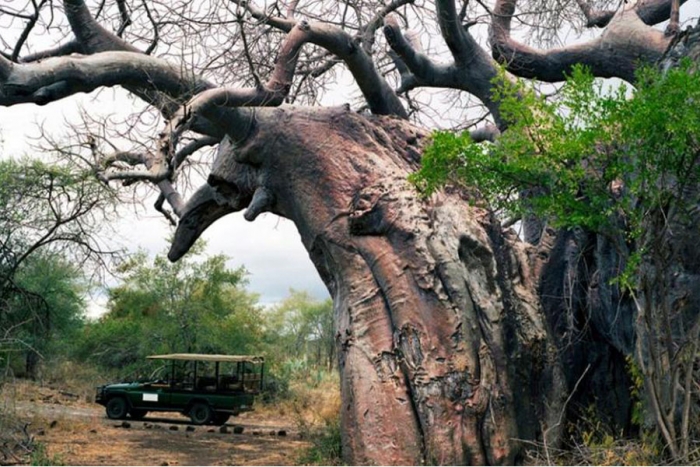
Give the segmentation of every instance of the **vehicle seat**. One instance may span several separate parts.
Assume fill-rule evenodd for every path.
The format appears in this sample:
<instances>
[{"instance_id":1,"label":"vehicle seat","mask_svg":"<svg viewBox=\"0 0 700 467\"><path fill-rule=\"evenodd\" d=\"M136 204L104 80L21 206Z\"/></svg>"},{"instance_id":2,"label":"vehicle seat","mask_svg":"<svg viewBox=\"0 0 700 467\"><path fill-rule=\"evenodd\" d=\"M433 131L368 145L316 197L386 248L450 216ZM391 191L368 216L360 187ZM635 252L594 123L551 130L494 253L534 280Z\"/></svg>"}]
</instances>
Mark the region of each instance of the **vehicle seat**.
<instances>
[{"instance_id":1,"label":"vehicle seat","mask_svg":"<svg viewBox=\"0 0 700 467\"><path fill-rule=\"evenodd\" d=\"M196 387L200 390L214 390L216 387L216 378L212 377L200 377L198 379Z\"/></svg>"},{"instance_id":2,"label":"vehicle seat","mask_svg":"<svg viewBox=\"0 0 700 467\"><path fill-rule=\"evenodd\" d=\"M241 384L237 376L233 375L234 376L221 376L221 388L228 390L237 390L241 389Z\"/></svg>"}]
</instances>

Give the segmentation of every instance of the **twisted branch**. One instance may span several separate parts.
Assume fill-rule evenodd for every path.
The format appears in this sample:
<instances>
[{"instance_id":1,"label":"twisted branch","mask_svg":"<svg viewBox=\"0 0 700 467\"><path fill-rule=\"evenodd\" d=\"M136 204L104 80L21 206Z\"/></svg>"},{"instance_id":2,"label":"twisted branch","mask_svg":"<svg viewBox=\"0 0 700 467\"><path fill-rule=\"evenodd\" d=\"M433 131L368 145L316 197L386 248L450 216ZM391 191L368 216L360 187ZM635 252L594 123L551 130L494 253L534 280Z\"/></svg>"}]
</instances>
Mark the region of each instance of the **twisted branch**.
<instances>
[{"instance_id":1,"label":"twisted branch","mask_svg":"<svg viewBox=\"0 0 700 467\"><path fill-rule=\"evenodd\" d=\"M575 64L582 64L588 67L596 77L617 77L633 83L635 79L635 72L640 63L653 63L659 59L670 43L670 38L648 25L667 18L671 13L670 5L672 0L652 0L625 7L611 15L610 12L598 13L591 10L589 5L583 0L577 0L590 23L607 26L602 35L590 41L580 44L546 50L537 49L516 41L511 36L511 22L516 10L517 0L497 0L492 15L490 38L494 58L506 65L507 69L518 76L549 82L556 82L564 80Z\"/></svg>"},{"instance_id":2,"label":"twisted branch","mask_svg":"<svg viewBox=\"0 0 700 467\"><path fill-rule=\"evenodd\" d=\"M371 58L363 48L358 45L358 40L339 27L316 22L306 23L308 27L306 41L319 46L329 51L344 61L359 87L372 113L380 115L393 115L403 118L407 118L407 112L396 94L376 68ZM297 20L269 15L247 1L237 0L231 0L236 4L248 11L252 17L266 24L282 31L289 32L298 24Z\"/></svg>"}]
</instances>

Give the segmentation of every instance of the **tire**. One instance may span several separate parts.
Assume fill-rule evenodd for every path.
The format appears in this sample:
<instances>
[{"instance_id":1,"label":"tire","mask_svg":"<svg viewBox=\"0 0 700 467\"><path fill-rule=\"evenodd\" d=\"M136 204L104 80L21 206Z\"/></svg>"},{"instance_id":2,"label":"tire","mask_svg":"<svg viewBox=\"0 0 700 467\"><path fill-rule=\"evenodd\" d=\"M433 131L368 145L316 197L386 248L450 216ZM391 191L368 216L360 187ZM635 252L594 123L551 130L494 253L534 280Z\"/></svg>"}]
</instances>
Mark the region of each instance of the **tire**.
<instances>
[{"instance_id":1,"label":"tire","mask_svg":"<svg viewBox=\"0 0 700 467\"><path fill-rule=\"evenodd\" d=\"M212 421L214 425L224 425L229 419L231 415L227 413L217 412L216 412L213 417Z\"/></svg>"},{"instance_id":2,"label":"tire","mask_svg":"<svg viewBox=\"0 0 700 467\"><path fill-rule=\"evenodd\" d=\"M128 412L127 401L122 397L114 397L107 402L106 409L106 413L108 418L113 419L125 419Z\"/></svg>"},{"instance_id":3,"label":"tire","mask_svg":"<svg viewBox=\"0 0 700 467\"><path fill-rule=\"evenodd\" d=\"M202 402L198 402L192 405L189 411L189 415L191 420L193 424L198 425L204 425L209 423L213 420L214 413L209 405Z\"/></svg>"},{"instance_id":4,"label":"tire","mask_svg":"<svg viewBox=\"0 0 700 467\"><path fill-rule=\"evenodd\" d=\"M142 420L146 415L148 412L147 410L139 409L130 409L129 413L132 419L138 420Z\"/></svg>"}]
</instances>

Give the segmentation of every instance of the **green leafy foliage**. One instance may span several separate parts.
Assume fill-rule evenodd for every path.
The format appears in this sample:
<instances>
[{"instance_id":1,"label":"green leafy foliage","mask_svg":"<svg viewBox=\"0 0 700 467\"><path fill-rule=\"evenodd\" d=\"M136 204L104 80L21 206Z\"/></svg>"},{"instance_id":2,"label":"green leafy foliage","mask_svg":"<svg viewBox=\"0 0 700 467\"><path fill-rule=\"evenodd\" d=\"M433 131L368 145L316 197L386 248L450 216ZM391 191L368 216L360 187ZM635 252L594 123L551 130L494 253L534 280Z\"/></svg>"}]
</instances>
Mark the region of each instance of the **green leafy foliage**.
<instances>
[{"instance_id":1,"label":"green leafy foliage","mask_svg":"<svg viewBox=\"0 0 700 467\"><path fill-rule=\"evenodd\" d=\"M342 465L342 448L340 416L328 421L324 426L313 429L302 431L311 442L311 446L302 452L297 461L300 465Z\"/></svg>"},{"instance_id":2,"label":"green leafy foliage","mask_svg":"<svg viewBox=\"0 0 700 467\"><path fill-rule=\"evenodd\" d=\"M322 383L329 372L333 371L335 360L335 347L332 303L330 299L321 301L314 299L308 292L291 289L289 296L280 303L264 312L265 331L263 338L264 353L270 357L268 384L268 396L271 400L288 397L299 384L313 388Z\"/></svg>"},{"instance_id":3,"label":"green leafy foliage","mask_svg":"<svg viewBox=\"0 0 700 467\"><path fill-rule=\"evenodd\" d=\"M145 355L180 352L241 354L255 352L262 338L261 311L257 304L257 296L244 290L246 270L242 267L234 269L227 268L227 257L220 255L197 257L190 255L176 263L171 263L161 254L150 260L145 253L138 253L119 267L122 284L109 290L108 312L96 322L87 325L76 351L78 358L89 361L106 368L119 369L127 373L140 373L145 370ZM204 251L200 247L194 254Z\"/></svg>"},{"instance_id":4,"label":"green leafy foliage","mask_svg":"<svg viewBox=\"0 0 700 467\"><path fill-rule=\"evenodd\" d=\"M687 60L678 67L661 72L646 68L639 73L634 97L629 97L626 88L607 89L581 67L574 68L572 75L553 100L537 95L521 82L512 82L502 77L497 97L509 128L493 143L477 144L465 134L436 133L425 157L423 169L411 178L426 195L450 182L478 191L475 200L485 201L503 214L519 217L534 215L557 227L580 227L606 237L615 247L621 269L614 281L635 305L635 366L629 365L634 384L630 394L635 400L632 422L641 423L647 413L655 419L659 441L663 439L671 459L686 464L696 455L690 441L696 435L697 403L690 388L698 384L694 371L697 362L698 316L692 306L686 307L683 299L669 304L674 288L690 287L673 283L695 265L683 269L686 254L677 249L682 242L690 243L697 231L698 184L700 177L700 75ZM586 446L600 448L612 457L595 462L618 464L612 433L601 440L584 439ZM657 454L656 443L642 443L639 460ZM657 434L645 433L651 440Z\"/></svg>"},{"instance_id":5,"label":"green leafy foliage","mask_svg":"<svg viewBox=\"0 0 700 467\"><path fill-rule=\"evenodd\" d=\"M59 455L49 455L46 447L44 443L39 442L35 442L30 457L30 466L58 466L65 465Z\"/></svg>"},{"instance_id":6,"label":"green leafy foliage","mask_svg":"<svg viewBox=\"0 0 700 467\"><path fill-rule=\"evenodd\" d=\"M671 199L678 199L687 185L697 180L700 140L700 75L689 72L690 63L661 75L656 71L644 70L639 77L639 86L631 100L624 86L608 90L582 67L576 67L556 98L550 99L537 95L521 81L512 82L501 76L497 97L509 129L494 143L474 143L466 132L458 135L446 131L433 134L433 143L425 152L422 169L411 177L422 193L429 194L448 183L454 183L478 190L480 199L504 214L519 216L531 214L546 217L557 227L579 226L605 234L617 227L617 215L624 215L631 239L639 237L643 218L650 209L664 208Z\"/></svg>"},{"instance_id":7,"label":"green leafy foliage","mask_svg":"<svg viewBox=\"0 0 700 467\"><path fill-rule=\"evenodd\" d=\"M79 328L84 285L83 272L73 265L102 263L110 253L104 251L100 237L115 201L111 191L97 181L91 171L72 164L56 161L49 163L29 159L15 160L0 160L0 199L3 209L0 213L0 331L0 358L10 359L10 365L15 373L35 377L39 361L49 350L51 340L66 337L66 332Z\"/></svg>"}]
</instances>

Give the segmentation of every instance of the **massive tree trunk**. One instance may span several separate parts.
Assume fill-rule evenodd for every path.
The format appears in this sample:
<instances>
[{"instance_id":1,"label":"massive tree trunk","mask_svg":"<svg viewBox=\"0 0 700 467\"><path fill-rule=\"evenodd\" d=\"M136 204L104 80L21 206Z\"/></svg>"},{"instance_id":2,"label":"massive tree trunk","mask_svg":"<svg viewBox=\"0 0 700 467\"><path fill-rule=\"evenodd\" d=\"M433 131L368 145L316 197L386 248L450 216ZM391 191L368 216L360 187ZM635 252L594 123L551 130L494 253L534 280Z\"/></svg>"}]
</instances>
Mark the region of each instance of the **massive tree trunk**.
<instances>
[{"instance_id":1,"label":"massive tree trunk","mask_svg":"<svg viewBox=\"0 0 700 467\"><path fill-rule=\"evenodd\" d=\"M556 352L539 303L532 267L537 260L533 249L520 242L512 231L505 231L486 211L469 206L469 193L452 189L423 200L406 179L417 168L426 133L401 120L385 117L367 118L343 108L322 110L285 107L257 112L254 132L243 143L220 150L209 180L210 187L203 188L181 222L170 257L176 258L194 235L221 214L252 202L246 216L252 218L266 210L293 220L314 263L333 298L342 389L343 446L347 461L354 464L480 464L513 463L522 452L518 439L557 439L565 385Z\"/></svg>"},{"instance_id":2,"label":"massive tree trunk","mask_svg":"<svg viewBox=\"0 0 700 467\"><path fill-rule=\"evenodd\" d=\"M278 48L274 68L265 84L253 73L254 88L218 88L163 60L141 54L127 42L99 26L82 0L64 0L64 9L76 39L58 49L18 59L24 38L19 40L11 57L0 53L0 105L45 104L73 94L116 84L126 87L170 120L154 151L121 151L105 157L97 171L103 180L149 181L160 188L159 211L166 199L180 219L169 258L177 261L208 226L224 215L245 209L248 221L267 211L291 219L334 301L337 351L342 385L343 447L347 462L357 464L490 464L516 462L523 451L522 440L557 443L572 404L594 402L618 424L626 425L631 405L625 360L640 341L634 329L636 311L651 299L651 307L695 306L697 296L681 292L697 282L697 258L661 273L665 282L680 292L663 296L648 295L636 304L610 282L623 268L627 254L602 237L579 231L531 233L535 246L520 241L514 231L506 230L485 210L473 207L474 193L452 187L424 200L406 180L419 165L427 133L396 117L407 117L406 108L373 62L372 45L381 23L401 75L401 92L424 86L456 88L478 97L491 112L495 125L472 133L476 139L492 138L507 127L492 91L498 66L469 31L467 19L451 0L436 0L436 23L454 61L444 64L435 62L402 32L398 19L387 15L409 1L389 2L365 25L355 25L356 36L335 25L295 19L295 1L284 18L244 1L233 1L256 22L289 34ZM515 74L550 81L561 80L576 63L587 63L597 76L617 76L632 82L641 59L652 62L661 57L678 25L678 9L683 0L650 0L627 4L613 11L597 11L586 1L578 2L590 25L607 28L598 39L546 51L520 44L510 36L517 0L496 0L492 10L491 53ZM374 117L362 116L345 107L329 109L281 106L299 75L296 66L302 47L309 42L327 50L332 64L342 60L356 81ZM221 142L208 182L185 204L175 188L176 172L185 159L199 148ZM178 137L188 130L205 136L175 151ZM670 248L676 257L691 249L687 235ZM673 20L666 34L651 27L669 17ZM64 56L76 49L89 57ZM313 68L300 72L305 79L317 72ZM124 164L146 169L123 172ZM589 389L568 396L577 386ZM92 138L89 149L98 151Z\"/></svg>"}]
</instances>

